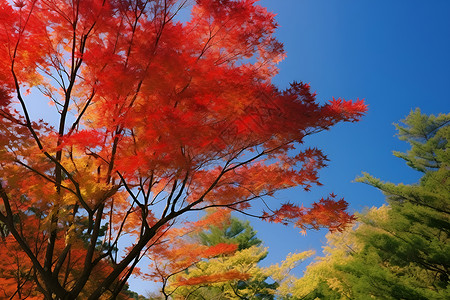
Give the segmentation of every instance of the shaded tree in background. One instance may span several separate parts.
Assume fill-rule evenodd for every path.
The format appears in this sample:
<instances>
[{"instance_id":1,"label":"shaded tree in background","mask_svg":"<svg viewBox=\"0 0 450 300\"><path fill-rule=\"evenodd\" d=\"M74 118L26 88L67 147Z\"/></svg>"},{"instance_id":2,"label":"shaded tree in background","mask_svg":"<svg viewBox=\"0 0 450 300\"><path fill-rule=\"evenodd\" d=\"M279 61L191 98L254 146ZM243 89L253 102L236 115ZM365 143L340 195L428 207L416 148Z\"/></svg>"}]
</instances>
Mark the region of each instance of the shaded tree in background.
<instances>
[{"instance_id":1,"label":"shaded tree in background","mask_svg":"<svg viewBox=\"0 0 450 300\"><path fill-rule=\"evenodd\" d=\"M244 222L234 217L221 224L211 226L206 230L198 233L195 238L199 243L209 246L214 246L223 243L237 245L237 251L227 255L223 255L204 261L200 261L183 272L174 276L169 287L173 290L174 299L273 299L276 284L268 284L266 281L268 277L262 268L257 265L267 254L267 250L261 246L262 241L256 238L256 233L250 225L248 221ZM226 271L232 271L246 275L239 278L226 280L221 278L220 274Z\"/></svg>"},{"instance_id":2,"label":"shaded tree in background","mask_svg":"<svg viewBox=\"0 0 450 300\"><path fill-rule=\"evenodd\" d=\"M175 299L273 299L291 289L294 277L290 275L290 271L297 266L306 258L310 257L315 252L309 251L289 255L284 262L267 267L261 267L257 264L267 256L267 249L262 246L262 242L256 237L256 233L247 221L245 222L233 217L230 219L224 219L224 223L211 226L206 230L196 232L191 238L198 243L211 247L222 244L235 244L237 247L235 252L226 254L199 261L185 269L169 275L168 285L163 287L163 293L167 298L171 296ZM236 278L223 276L224 272L239 274Z\"/></svg>"},{"instance_id":3,"label":"shaded tree in background","mask_svg":"<svg viewBox=\"0 0 450 300\"><path fill-rule=\"evenodd\" d=\"M326 104L320 105L307 84L295 83L281 92L270 81L277 72L276 64L284 57L283 46L272 36L277 26L273 15L251 0L234 1L204 0L194 1L189 22L177 22L177 14L188 2L181 0L0 0L0 218L4 240L21 252L21 274L7 294L22 292L31 280L45 299L116 298L120 293L143 256L166 235L175 236L180 215L213 207L220 207L243 212L257 200L266 201L270 209L261 215L272 222L292 222L301 229L325 227L338 230L353 219L345 210L347 205L343 200L323 199L308 209L293 201L281 206L268 198L280 190L300 185L307 190L318 183L317 171L325 165L326 157L319 149L303 147L305 137L329 128L340 121L357 121L367 109L363 103L334 99ZM46 110L46 120L33 120L34 110L44 109L41 100L54 106ZM22 229L32 227L34 231L27 233Z\"/></svg>"},{"instance_id":4,"label":"shaded tree in background","mask_svg":"<svg viewBox=\"0 0 450 300\"><path fill-rule=\"evenodd\" d=\"M243 221L233 217L229 219L227 224L221 224L221 226L217 225L213 226L209 226L208 230L206 231L199 232L198 236L201 244L211 246L221 243L238 244L238 250L248 249L253 246L261 246L262 241L256 237L256 233L248 221Z\"/></svg>"},{"instance_id":5,"label":"shaded tree in background","mask_svg":"<svg viewBox=\"0 0 450 300\"><path fill-rule=\"evenodd\" d=\"M357 180L378 188L385 194L389 205L377 209L373 208L359 218L361 223L356 230L329 236L326 251L327 255L308 267L305 276L298 281L295 295L303 299L367 299L368 295L381 299L449 299L450 245L449 241L450 221L450 154L448 141L450 140L450 114L424 115L417 109L404 120L402 125L397 125L399 139L409 142L411 149L405 153L394 152L395 155L405 160L409 166L424 174L418 183L410 185L386 183L367 174Z\"/></svg>"},{"instance_id":6,"label":"shaded tree in background","mask_svg":"<svg viewBox=\"0 0 450 300\"><path fill-rule=\"evenodd\" d=\"M201 232L207 230L213 224L223 225L229 218L230 212L219 209L212 213L208 214L200 220L195 222L184 222L183 227L174 229L164 235L163 239L156 243L146 252L146 256L152 261L147 272L142 274L142 278L162 283L162 293L164 298L167 299L173 294L173 290L166 288L173 278L199 262L222 255L226 255L234 253L237 249L238 245L223 242L211 245L204 245L199 242L198 235ZM225 270L223 269L211 276L204 276L196 282L206 284L216 281L226 281L238 278L247 277L247 274L233 270Z\"/></svg>"}]
</instances>

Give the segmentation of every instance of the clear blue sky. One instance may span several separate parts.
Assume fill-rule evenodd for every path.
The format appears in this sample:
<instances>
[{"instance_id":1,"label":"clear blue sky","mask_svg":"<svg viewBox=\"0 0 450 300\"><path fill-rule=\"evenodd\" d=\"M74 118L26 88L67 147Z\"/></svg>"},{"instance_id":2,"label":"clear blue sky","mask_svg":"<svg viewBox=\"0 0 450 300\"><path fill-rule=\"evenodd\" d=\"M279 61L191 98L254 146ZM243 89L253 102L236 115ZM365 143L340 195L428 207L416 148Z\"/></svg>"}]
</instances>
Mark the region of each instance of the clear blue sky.
<instances>
[{"instance_id":1,"label":"clear blue sky","mask_svg":"<svg viewBox=\"0 0 450 300\"><path fill-rule=\"evenodd\" d=\"M364 171L382 179L396 183L415 183L421 175L408 167L402 160L391 155L394 150L404 151L408 148L407 144L398 140L393 123L397 123L418 106L426 114L450 113L450 1L388 0L377 1L363 0L265 0L258 2L275 13L280 27L277 32L278 39L283 42L288 56L279 66L280 71L273 83L285 88L292 80L308 82L317 93L321 102L339 96L348 99L364 98L369 107L367 115L358 123L345 123L308 139L304 145L322 148L330 159L329 166L320 173L324 186L315 188L309 194L295 188L278 196L282 200L293 200L308 203L332 192L349 202L352 212L361 211L366 207L379 206L384 203L383 194L372 187L351 181ZM302 236L298 230L275 224L267 224L254 220L252 224L258 232L258 236L269 249L269 255L264 262L270 264L282 260L288 253L312 249L319 250L325 241L324 232L308 232L307 236Z\"/></svg>"},{"instance_id":2,"label":"clear blue sky","mask_svg":"<svg viewBox=\"0 0 450 300\"><path fill-rule=\"evenodd\" d=\"M350 204L352 212L361 211L366 207L379 206L384 203L384 196L372 187L352 182L361 172L366 171L379 178L397 183L415 183L420 175L405 165L402 160L392 156L392 150L404 151L408 146L396 138L393 124L403 118L413 109L420 107L424 113L448 113L450 109L450 1L388 0L264 0L259 3L275 13L280 27L276 35L285 47L288 57L279 65L280 72L273 82L283 88L294 80L308 82L317 93L321 102L339 96L348 99L364 98L369 107L368 113L361 122L341 124L330 131L309 138L304 145L322 148L330 159L329 167L321 171L322 187L315 188L308 194L297 188L280 194L278 199L297 201L307 204L332 192L346 199ZM252 220L252 224L258 232L258 236L269 249L269 256L264 260L265 264L278 263L290 252L321 248L325 232L308 232L307 236L302 236L298 229ZM132 283L132 289L142 293L151 287Z\"/></svg>"}]
</instances>

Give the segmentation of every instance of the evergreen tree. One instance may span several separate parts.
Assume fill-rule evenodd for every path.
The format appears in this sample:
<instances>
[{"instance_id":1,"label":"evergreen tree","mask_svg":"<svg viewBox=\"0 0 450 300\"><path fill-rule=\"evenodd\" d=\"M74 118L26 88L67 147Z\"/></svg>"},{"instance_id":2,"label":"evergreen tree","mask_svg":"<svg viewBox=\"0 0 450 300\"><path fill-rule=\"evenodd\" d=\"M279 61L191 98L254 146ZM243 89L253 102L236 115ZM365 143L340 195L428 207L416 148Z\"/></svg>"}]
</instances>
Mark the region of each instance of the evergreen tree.
<instances>
[{"instance_id":1,"label":"evergreen tree","mask_svg":"<svg viewBox=\"0 0 450 300\"><path fill-rule=\"evenodd\" d=\"M230 243L238 245L238 250L248 249L252 246L261 246L262 241L256 237L256 232L250 225L249 221L243 221L236 218L231 218L227 226L210 226L209 231L203 231L198 235L202 244L208 246L212 246L216 245L220 243Z\"/></svg>"},{"instance_id":2,"label":"evergreen tree","mask_svg":"<svg viewBox=\"0 0 450 300\"><path fill-rule=\"evenodd\" d=\"M229 244L237 244L238 249L233 255L224 255L204 261L199 262L190 268L182 275L183 281L191 280L203 276L212 276L216 273L235 270L239 272L248 274L247 278L213 282L209 282L205 284L193 285L186 285L178 286L177 280L171 282L173 286L177 286L173 295L177 299L274 299L275 290L277 286L276 282L272 284L266 282L268 277L265 271L257 265L258 263L267 256L267 250L261 246L262 241L256 237L256 233L248 221L242 221L236 218L232 218L222 226L210 226L209 230L201 232L195 238L199 239L200 243L207 246L214 246L222 243Z\"/></svg>"},{"instance_id":3,"label":"evergreen tree","mask_svg":"<svg viewBox=\"0 0 450 300\"><path fill-rule=\"evenodd\" d=\"M450 229L450 155L448 148L448 142L450 138L450 114L434 116L423 115L418 108L404 120L402 125L396 125L399 138L409 143L412 148L405 153L393 152L396 156L405 160L409 166L424 174L419 182L411 185L387 183L367 174L356 180L376 187L385 194L389 205L378 209L374 208L360 217L360 224L356 230L345 233L347 240L335 238L329 239L328 255L309 267L305 276L297 282L297 295L307 300L312 294L321 299L336 299L321 295L333 291L339 295L338 299L365 299L369 298L384 299L450 299L449 283L450 253L449 233ZM307 282L311 283L309 289L304 287ZM323 262L328 262L326 268Z\"/></svg>"}]
</instances>

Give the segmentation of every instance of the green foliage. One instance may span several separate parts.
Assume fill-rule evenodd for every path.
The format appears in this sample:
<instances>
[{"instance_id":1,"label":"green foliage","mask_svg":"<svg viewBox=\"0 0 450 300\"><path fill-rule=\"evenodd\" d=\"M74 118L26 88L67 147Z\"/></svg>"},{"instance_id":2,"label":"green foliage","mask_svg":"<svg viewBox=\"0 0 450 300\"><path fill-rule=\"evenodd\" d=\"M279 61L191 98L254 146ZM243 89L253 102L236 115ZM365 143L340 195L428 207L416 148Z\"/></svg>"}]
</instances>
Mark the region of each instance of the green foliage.
<instances>
[{"instance_id":1,"label":"green foliage","mask_svg":"<svg viewBox=\"0 0 450 300\"><path fill-rule=\"evenodd\" d=\"M394 152L395 155L405 160L410 167L424 173L419 183L411 185L387 183L366 174L356 180L376 187L385 194L389 205L378 209L373 208L359 217L360 224L356 229L340 234L340 238L329 236L327 256L320 259L309 267L304 277L297 282L295 295L302 299L366 299L370 298L381 299L450 299L449 283L450 269L450 245L449 241L450 223L450 156L448 148L448 142L450 138L450 115L428 116L423 114L417 109L404 120L402 125L396 125L399 138L409 143L412 148L405 153ZM309 289L303 286L309 283ZM334 295L326 294L334 291Z\"/></svg>"},{"instance_id":2,"label":"green foliage","mask_svg":"<svg viewBox=\"0 0 450 300\"><path fill-rule=\"evenodd\" d=\"M404 126L397 125L400 139L406 141L411 145L411 149L405 153L395 152L396 156L403 158L409 166L424 173L417 185L395 185L391 183L384 183L368 175L363 176L359 181L367 183L376 187L385 193L390 206L389 217L388 221L372 224L376 228L380 228L382 232L362 235L361 239L367 244L367 252L371 249L377 253L383 263L400 269L396 274L396 278L408 279L408 283L418 294L415 299L419 299L419 294L426 298L443 299L447 298L450 272L450 246L449 242L450 220L450 159L448 143L450 139L450 115L429 116L422 114L418 109L413 112L403 121ZM367 224L370 220L362 220Z\"/></svg>"},{"instance_id":3,"label":"green foliage","mask_svg":"<svg viewBox=\"0 0 450 300\"><path fill-rule=\"evenodd\" d=\"M321 299L334 300L338 300L342 299L340 294L334 290L329 287L325 282L319 282L312 291L305 295L305 296L301 297L302 300L312 300ZM299 299L291 295L291 297L287 298L285 298L286 300L293 299Z\"/></svg>"},{"instance_id":4,"label":"green foliage","mask_svg":"<svg viewBox=\"0 0 450 300\"><path fill-rule=\"evenodd\" d=\"M411 145L411 149L405 153L398 152L394 152L394 155L404 159L410 167L422 172L431 171L435 171L441 168L443 164L448 164L450 160L450 154L447 150L450 131L449 125L450 121L448 114L441 114L437 116L421 114L420 109L417 109L404 120L402 120L404 127L396 123L399 139L407 142Z\"/></svg>"},{"instance_id":5,"label":"green foliage","mask_svg":"<svg viewBox=\"0 0 450 300\"><path fill-rule=\"evenodd\" d=\"M130 298L128 299L131 300L150 300L144 296L140 295L137 293L129 289L129 285L126 283L123 288L122 293L124 295Z\"/></svg>"},{"instance_id":6,"label":"green foliage","mask_svg":"<svg viewBox=\"0 0 450 300\"><path fill-rule=\"evenodd\" d=\"M290 272L302 262L313 255L315 251L309 251L289 254L283 262L264 268L257 264L267 256L267 249L261 246L262 242L256 237L256 233L250 225L248 221L244 222L236 218L231 218L228 223L218 226L210 226L208 230L196 235L203 245L212 246L224 243L238 243L238 251L231 255L225 255L199 262L187 270L183 276L185 280L206 277L212 278L215 274L232 271L247 275L246 279L219 280L215 282L204 282L200 284L179 286L174 289L176 281L172 280L172 294L175 299L256 299L264 300L281 299L289 299L296 279Z\"/></svg>"},{"instance_id":7,"label":"green foliage","mask_svg":"<svg viewBox=\"0 0 450 300\"><path fill-rule=\"evenodd\" d=\"M229 243L238 245L238 250L248 249L253 246L260 246L262 242L256 237L256 233L253 229L248 221L244 222L236 218L231 218L230 223L226 226L211 226L209 231L199 233L200 240L203 245L212 246L222 243Z\"/></svg>"},{"instance_id":8,"label":"green foliage","mask_svg":"<svg viewBox=\"0 0 450 300\"><path fill-rule=\"evenodd\" d=\"M258 267L258 263L267 256L267 250L261 246L262 241L256 237L256 233L250 225L248 221L244 222L236 218L231 218L228 223L221 226L210 226L208 231L200 232L197 237L202 245L213 246L223 243L238 245L238 251L232 255L218 257L197 263L186 271L182 276L187 279L203 276L211 276L226 271L236 271L243 274L248 274L247 279L243 279L221 280L217 282L211 282L195 285L178 286L173 294L176 299L273 299L277 283L271 284L265 281L269 278L262 268Z\"/></svg>"}]
</instances>

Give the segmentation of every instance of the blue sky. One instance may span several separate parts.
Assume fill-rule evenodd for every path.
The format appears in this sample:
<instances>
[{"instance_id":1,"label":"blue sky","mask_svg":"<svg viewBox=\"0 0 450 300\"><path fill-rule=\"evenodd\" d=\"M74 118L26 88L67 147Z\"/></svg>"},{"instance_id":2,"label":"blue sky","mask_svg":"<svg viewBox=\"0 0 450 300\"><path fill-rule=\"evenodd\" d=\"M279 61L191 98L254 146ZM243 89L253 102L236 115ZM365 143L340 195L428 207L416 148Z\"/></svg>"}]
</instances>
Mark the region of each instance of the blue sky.
<instances>
[{"instance_id":1,"label":"blue sky","mask_svg":"<svg viewBox=\"0 0 450 300\"><path fill-rule=\"evenodd\" d=\"M279 201L293 201L307 204L333 192L350 203L350 212L362 211L365 207L379 206L384 203L383 194L372 187L352 181L364 171L387 181L398 183L415 183L421 175L405 165L402 160L393 156L392 151L406 151L407 144L398 140L393 123L397 123L417 107L427 114L449 113L450 99L448 94L450 86L450 1L386 0L371 1L367 0L263 0L258 3L276 14L279 27L276 35L285 47L288 57L279 65L280 71L273 83L284 89L294 80L310 83L313 90L317 92L319 101L327 101L333 97L349 99L364 98L369 107L367 115L358 123L344 123L308 139L304 145L321 148L330 159L329 166L320 173L323 186L306 193L299 189L293 189L276 195ZM301 235L298 229L251 219L252 224L270 252L262 264L267 265L282 261L288 253L313 249L320 250L325 241L325 230ZM131 282L131 288L143 294L148 290L154 290L154 285L137 280ZM305 264L294 273L301 275Z\"/></svg>"},{"instance_id":2,"label":"blue sky","mask_svg":"<svg viewBox=\"0 0 450 300\"><path fill-rule=\"evenodd\" d=\"M314 188L312 192L306 193L297 188L281 193L279 199L307 203L333 192L350 203L350 212L362 211L365 207L380 206L385 202L382 193L367 185L351 182L364 171L387 181L409 183L417 182L420 174L407 167L402 160L393 156L392 151L405 151L409 145L398 140L393 123L397 123L418 106L426 114L450 113L450 1L418 1L414 0L378 1L360 0L356 1L342 0L264 0L259 3L275 14L280 27L276 35L285 47L288 56L279 66L280 72L273 82L280 87L287 87L292 80L308 82L317 93L319 101L326 101L334 97L349 99L364 98L369 107L367 115L358 123L346 123L307 139L305 145L320 147L330 159L329 166L320 173L323 186ZM325 231L311 232L302 237L298 229L251 220L252 224L269 250L269 255L264 261L265 265L281 261L288 253L313 249L319 250L325 241ZM302 267L296 273L301 274Z\"/></svg>"}]
</instances>

